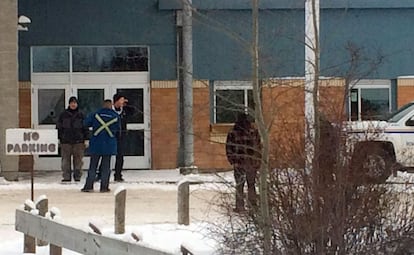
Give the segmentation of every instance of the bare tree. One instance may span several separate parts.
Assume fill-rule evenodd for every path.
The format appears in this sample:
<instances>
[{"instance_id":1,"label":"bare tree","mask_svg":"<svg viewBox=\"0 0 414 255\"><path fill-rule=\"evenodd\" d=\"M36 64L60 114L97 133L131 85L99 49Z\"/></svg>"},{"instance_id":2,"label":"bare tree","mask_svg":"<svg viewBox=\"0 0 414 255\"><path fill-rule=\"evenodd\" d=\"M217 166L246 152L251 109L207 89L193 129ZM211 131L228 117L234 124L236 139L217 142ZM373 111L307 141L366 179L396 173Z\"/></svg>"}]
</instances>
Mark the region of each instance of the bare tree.
<instances>
[{"instance_id":1,"label":"bare tree","mask_svg":"<svg viewBox=\"0 0 414 255\"><path fill-rule=\"evenodd\" d=\"M314 122L311 127L315 132L315 139L312 144L315 148L312 160L312 174L306 171L306 163L309 158L305 152L304 121L293 123L283 117L292 108L296 110L296 116L303 116L303 109L299 109L296 102L279 103L289 91L305 93L302 87L289 86L290 81L273 79L263 80L260 76L259 18L258 0L252 0L252 42L248 48L251 56L253 97L255 106L246 110L254 119L261 138L261 162L259 180L260 202L259 210L252 209L246 213L235 214L232 210L234 191L223 193L223 204L226 219L225 223L218 222L213 231L218 231L224 254L386 254L409 251L409 241L414 237L412 216L402 217L405 213L411 215L412 200L408 199L397 199L395 191L377 179L371 180L364 175L354 175L362 170L352 164L352 152L348 150L348 142L343 124L346 119L344 108L350 89L356 80L363 78L373 72L382 62L383 56L366 57L362 50L351 43L345 45L349 56L347 73L340 73L343 88L339 89L342 98L331 104L325 102L319 104L318 94L321 89L319 77L320 69L317 58L313 76L314 88L312 92L314 107ZM224 96L220 100L227 102L228 111L246 111L245 106ZM244 45L249 45L246 40L229 30L227 36ZM217 30L226 31L219 23L212 22ZM206 22L207 18L198 12L197 17ZM319 42L312 49L319 53ZM271 97L265 104L263 97ZM269 94L263 95L264 87ZM395 218L396 214L398 218L397 224ZM273 132L276 127L278 132Z\"/></svg>"}]
</instances>

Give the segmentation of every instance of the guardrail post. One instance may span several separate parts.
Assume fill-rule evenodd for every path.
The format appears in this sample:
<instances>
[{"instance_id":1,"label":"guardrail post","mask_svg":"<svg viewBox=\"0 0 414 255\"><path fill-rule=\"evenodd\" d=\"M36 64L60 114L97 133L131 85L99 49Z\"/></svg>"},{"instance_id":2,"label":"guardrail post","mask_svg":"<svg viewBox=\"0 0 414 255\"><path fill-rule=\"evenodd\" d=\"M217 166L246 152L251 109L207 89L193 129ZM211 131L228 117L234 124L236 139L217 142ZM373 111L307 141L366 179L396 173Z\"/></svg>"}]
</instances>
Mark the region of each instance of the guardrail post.
<instances>
[{"instance_id":1,"label":"guardrail post","mask_svg":"<svg viewBox=\"0 0 414 255\"><path fill-rule=\"evenodd\" d=\"M52 255L62 255L62 248L51 243L49 249L49 254ZM50 211L51 220L52 219L54 219L56 215L53 211Z\"/></svg>"},{"instance_id":2,"label":"guardrail post","mask_svg":"<svg viewBox=\"0 0 414 255\"><path fill-rule=\"evenodd\" d=\"M23 246L24 253L31 253L35 254L36 252L36 239L33 237L25 234L24 237L24 248ZM24 205L24 210L29 212L35 208L26 201ZM31 201L30 199L30 203L34 203Z\"/></svg>"},{"instance_id":3,"label":"guardrail post","mask_svg":"<svg viewBox=\"0 0 414 255\"><path fill-rule=\"evenodd\" d=\"M120 189L119 191L115 192L115 218L114 216L115 223L114 221L115 227L115 231L114 229L115 234L124 234L125 232L125 218L126 198L126 190L124 189Z\"/></svg>"},{"instance_id":4,"label":"guardrail post","mask_svg":"<svg viewBox=\"0 0 414 255\"><path fill-rule=\"evenodd\" d=\"M189 183L188 181L184 181L180 183L179 182L178 189L177 197L178 211L178 224L189 225L190 220L189 217Z\"/></svg>"},{"instance_id":5,"label":"guardrail post","mask_svg":"<svg viewBox=\"0 0 414 255\"><path fill-rule=\"evenodd\" d=\"M36 209L40 210L39 211L39 215L45 217L48 210L48 200L46 196L41 196L36 203ZM39 240L38 238L37 243L37 245L40 246L44 246L48 245L48 243L47 241Z\"/></svg>"},{"instance_id":6,"label":"guardrail post","mask_svg":"<svg viewBox=\"0 0 414 255\"><path fill-rule=\"evenodd\" d=\"M195 255L187 249L187 248L182 245L181 246L181 251L183 255Z\"/></svg>"},{"instance_id":7,"label":"guardrail post","mask_svg":"<svg viewBox=\"0 0 414 255\"><path fill-rule=\"evenodd\" d=\"M61 245L61 247L79 253L79 254L120 255L150 254L155 255L173 255L171 253L153 248L144 245L106 236L98 235L89 232L82 229L77 229L71 226L67 226L63 224L42 216L30 214L30 213L16 208L15 230L20 232L28 234L38 239L41 238L46 239L48 242Z\"/></svg>"}]
</instances>

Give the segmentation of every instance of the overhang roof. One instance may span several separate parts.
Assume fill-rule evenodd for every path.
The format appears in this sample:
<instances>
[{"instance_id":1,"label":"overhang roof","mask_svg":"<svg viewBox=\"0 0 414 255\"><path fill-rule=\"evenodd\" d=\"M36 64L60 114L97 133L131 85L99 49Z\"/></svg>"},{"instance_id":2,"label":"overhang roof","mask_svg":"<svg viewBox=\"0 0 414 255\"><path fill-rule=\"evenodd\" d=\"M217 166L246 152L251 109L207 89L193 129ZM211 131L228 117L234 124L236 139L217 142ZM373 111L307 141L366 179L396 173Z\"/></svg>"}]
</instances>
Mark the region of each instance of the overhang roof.
<instances>
[{"instance_id":1,"label":"overhang roof","mask_svg":"<svg viewBox=\"0 0 414 255\"><path fill-rule=\"evenodd\" d=\"M320 0L320 7L323 9L347 9L384 8L414 8L414 0ZM193 6L197 9L232 9L236 10L251 9L251 0L192 0ZM303 9L305 0L259 0L259 9ZM183 0L159 0L159 10L174 10L181 9L182 3Z\"/></svg>"}]
</instances>

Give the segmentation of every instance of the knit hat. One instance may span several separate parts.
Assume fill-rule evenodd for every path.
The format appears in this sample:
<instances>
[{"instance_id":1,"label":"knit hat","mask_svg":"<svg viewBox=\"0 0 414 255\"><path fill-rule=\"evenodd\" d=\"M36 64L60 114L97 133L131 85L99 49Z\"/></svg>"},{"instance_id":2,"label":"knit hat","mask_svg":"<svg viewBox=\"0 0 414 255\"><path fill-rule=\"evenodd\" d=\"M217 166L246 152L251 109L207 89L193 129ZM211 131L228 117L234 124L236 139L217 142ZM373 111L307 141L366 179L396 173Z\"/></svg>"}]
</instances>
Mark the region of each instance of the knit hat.
<instances>
[{"instance_id":1,"label":"knit hat","mask_svg":"<svg viewBox=\"0 0 414 255\"><path fill-rule=\"evenodd\" d=\"M69 98L69 105L71 102L75 102L78 103L78 101L76 97L74 96L73 96Z\"/></svg>"},{"instance_id":2,"label":"knit hat","mask_svg":"<svg viewBox=\"0 0 414 255\"><path fill-rule=\"evenodd\" d=\"M113 99L113 103L117 102L119 99L124 98L125 98L125 96L119 93L115 93L117 94L114 94Z\"/></svg>"}]
</instances>

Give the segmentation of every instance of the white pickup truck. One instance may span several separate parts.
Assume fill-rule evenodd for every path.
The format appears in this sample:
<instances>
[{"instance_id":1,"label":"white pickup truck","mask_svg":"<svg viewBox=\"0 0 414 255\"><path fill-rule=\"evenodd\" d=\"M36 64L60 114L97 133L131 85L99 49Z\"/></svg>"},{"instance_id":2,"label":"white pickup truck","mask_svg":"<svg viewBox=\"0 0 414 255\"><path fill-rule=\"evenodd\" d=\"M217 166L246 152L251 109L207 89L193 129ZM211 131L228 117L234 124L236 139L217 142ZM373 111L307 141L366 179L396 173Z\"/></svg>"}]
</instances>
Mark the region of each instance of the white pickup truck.
<instances>
[{"instance_id":1,"label":"white pickup truck","mask_svg":"<svg viewBox=\"0 0 414 255\"><path fill-rule=\"evenodd\" d=\"M348 133L347 137L353 151L352 155L351 166L358 171L364 172L367 177L380 182L384 182L390 175L398 170L405 171L414 169L414 101L404 106L391 115L387 121L365 121L349 122L346 130Z\"/></svg>"}]
</instances>

